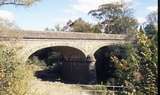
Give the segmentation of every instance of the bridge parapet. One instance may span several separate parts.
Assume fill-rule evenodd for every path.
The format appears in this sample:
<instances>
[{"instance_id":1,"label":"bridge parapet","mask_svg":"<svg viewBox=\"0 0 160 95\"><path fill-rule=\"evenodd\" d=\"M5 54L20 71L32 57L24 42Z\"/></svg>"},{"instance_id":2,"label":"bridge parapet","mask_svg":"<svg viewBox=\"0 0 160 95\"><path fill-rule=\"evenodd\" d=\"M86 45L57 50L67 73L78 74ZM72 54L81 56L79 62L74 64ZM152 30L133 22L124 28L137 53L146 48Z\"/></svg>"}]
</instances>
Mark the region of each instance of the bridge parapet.
<instances>
[{"instance_id":1,"label":"bridge parapet","mask_svg":"<svg viewBox=\"0 0 160 95\"><path fill-rule=\"evenodd\" d=\"M38 32L32 31L25 31L21 32L17 32L17 34L18 35L20 38L25 39L71 39L86 40L125 40L127 37L127 35L119 34L112 34L96 33L86 33L70 32L52 32L36 31ZM16 33L14 33L15 35L14 36L12 35L4 34L4 33L2 34L1 32L0 36L1 40L3 37L4 39L7 38L11 38L18 37L16 36L15 36L16 34Z\"/></svg>"}]
</instances>

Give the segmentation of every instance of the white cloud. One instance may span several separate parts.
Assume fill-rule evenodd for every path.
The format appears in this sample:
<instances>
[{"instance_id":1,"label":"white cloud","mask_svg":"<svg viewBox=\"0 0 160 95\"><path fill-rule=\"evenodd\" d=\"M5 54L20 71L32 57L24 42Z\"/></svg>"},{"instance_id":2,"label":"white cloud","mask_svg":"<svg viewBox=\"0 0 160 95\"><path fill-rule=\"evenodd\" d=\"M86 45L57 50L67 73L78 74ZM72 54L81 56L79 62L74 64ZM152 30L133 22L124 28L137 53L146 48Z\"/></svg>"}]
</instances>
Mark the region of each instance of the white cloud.
<instances>
[{"instance_id":1,"label":"white cloud","mask_svg":"<svg viewBox=\"0 0 160 95\"><path fill-rule=\"evenodd\" d=\"M13 22L15 19L15 14L11 12L4 10L0 10L0 18L6 20L10 21L8 22Z\"/></svg>"},{"instance_id":2,"label":"white cloud","mask_svg":"<svg viewBox=\"0 0 160 95\"><path fill-rule=\"evenodd\" d=\"M120 2L121 0L72 0L72 2L75 2L71 5L71 9L75 11L77 11L87 13L91 10L95 9L100 5L105 3L109 3ZM124 2L130 2L133 0L122 0Z\"/></svg>"},{"instance_id":3,"label":"white cloud","mask_svg":"<svg viewBox=\"0 0 160 95\"><path fill-rule=\"evenodd\" d=\"M153 11L157 11L158 9L159 8L155 5L156 6L151 6L147 7L147 11L148 10L152 12Z\"/></svg>"}]
</instances>

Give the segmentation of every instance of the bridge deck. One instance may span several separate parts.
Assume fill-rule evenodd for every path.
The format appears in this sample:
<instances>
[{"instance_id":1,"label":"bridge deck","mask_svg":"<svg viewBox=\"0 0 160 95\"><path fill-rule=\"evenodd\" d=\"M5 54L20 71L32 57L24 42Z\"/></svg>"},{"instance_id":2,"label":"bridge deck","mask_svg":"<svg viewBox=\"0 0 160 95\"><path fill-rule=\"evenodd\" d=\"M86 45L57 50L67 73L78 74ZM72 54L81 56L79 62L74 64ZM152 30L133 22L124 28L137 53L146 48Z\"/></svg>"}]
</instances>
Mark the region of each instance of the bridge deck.
<instances>
[{"instance_id":1,"label":"bridge deck","mask_svg":"<svg viewBox=\"0 0 160 95\"><path fill-rule=\"evenodd\" d=\"M0 33L0 37L1 39L4 38L13 38L17 36L18 36L23 39L79 39L94 40L122 40L126 39L127 35L117 34L112 34L96 33L86 33L70 32L53 32L37 31L23 31L21 32L22 31L18 32L10 33L10 35L6 33Z\"/></svg>"}]
</instances>

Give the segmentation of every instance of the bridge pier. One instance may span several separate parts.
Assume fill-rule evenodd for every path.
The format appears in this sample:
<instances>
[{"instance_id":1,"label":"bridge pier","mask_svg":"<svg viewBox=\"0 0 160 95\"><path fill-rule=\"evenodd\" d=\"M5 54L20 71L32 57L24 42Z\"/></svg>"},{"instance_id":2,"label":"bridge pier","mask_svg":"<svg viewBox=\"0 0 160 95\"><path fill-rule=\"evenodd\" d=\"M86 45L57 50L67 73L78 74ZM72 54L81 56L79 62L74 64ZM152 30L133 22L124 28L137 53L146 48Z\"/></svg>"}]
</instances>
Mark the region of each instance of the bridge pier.
<instances>
[{"instance_id":1,"label":"bridge pier","mask_svg":"<svg viewBox=\"0 0 160 95\"><path fill-rule=\"evenodd\" d=\"M87 61L89 64L89 84L93 84L97 83L96 70L96 65L95 67L96 60L94 56L92 55L88 55L87 60Z\"/></svg>"}]
</instances>

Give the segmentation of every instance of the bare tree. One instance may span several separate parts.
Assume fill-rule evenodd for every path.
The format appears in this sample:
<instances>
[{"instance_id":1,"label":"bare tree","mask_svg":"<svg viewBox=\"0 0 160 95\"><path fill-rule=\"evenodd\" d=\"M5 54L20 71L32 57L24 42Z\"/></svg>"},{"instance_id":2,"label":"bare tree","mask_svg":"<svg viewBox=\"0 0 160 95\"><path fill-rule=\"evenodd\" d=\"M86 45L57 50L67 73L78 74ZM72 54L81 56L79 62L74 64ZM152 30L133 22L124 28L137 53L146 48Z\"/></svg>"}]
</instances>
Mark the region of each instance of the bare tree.
<instances>
[{"instance_id":1,"label":"bare tree","mask_svg":"<svg viewBox=\"0 0 160 95\"><path fill-rule=\"evenodd\" d=\"M41 0L0 0L0 6L5 5L20 5L27 6L31 5L35 2L39 1Z\"/></svg>"},{"instance_id":2,"label":"bare tree","mask_svg":"<svg viewBox=\"0 0 160 95\"><path fill-rule=\"evenodd\" d=\"M148 23L155 25L159 24L158 23L158 12L156 11L151 12L149 15L148 13L147 19Z\"/></svg>"}]
</instances>

